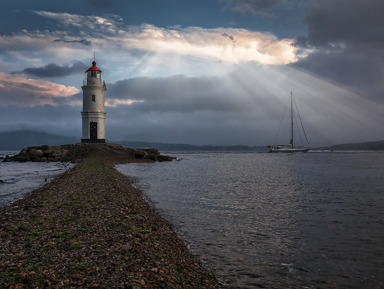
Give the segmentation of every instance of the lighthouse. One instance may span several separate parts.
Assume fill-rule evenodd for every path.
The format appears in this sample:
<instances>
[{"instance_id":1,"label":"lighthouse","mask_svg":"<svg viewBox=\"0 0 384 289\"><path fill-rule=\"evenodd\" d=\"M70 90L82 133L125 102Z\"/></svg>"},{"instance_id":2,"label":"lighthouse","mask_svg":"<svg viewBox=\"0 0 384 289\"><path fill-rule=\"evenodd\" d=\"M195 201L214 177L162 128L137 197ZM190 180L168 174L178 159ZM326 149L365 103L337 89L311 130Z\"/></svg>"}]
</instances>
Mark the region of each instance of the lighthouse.
<instances>
[{"instance_id":1,"label":"lighthouse","mask_svg":"<svg viewBox=\"0 0 384 289\"><path fill-rule=\"evenodd\" d=\"M85 71L85 77L82 88L83 92L83 111L81 112L82 116L82 143L105 143L105 123L106 113L104 109L105 105L105 94L106 88L105 81L102 80L101 76L102 72L96 65L96 61L93 61L91 67Z\"/></svg>"}]
</instances>

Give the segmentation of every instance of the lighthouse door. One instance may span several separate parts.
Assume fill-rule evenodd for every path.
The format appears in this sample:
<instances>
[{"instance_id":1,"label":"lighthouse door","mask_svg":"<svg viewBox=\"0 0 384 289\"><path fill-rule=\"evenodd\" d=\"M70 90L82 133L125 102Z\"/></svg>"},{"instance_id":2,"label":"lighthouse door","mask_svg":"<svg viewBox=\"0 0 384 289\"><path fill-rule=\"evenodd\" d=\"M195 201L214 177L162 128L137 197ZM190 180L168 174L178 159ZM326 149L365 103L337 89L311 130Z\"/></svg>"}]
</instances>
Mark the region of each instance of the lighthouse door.
<instances>
[{"instance_id":1,"label":"lighthouse door","mask_svg":"<svg viewBox=\"0 0 384 289\"><path fill-rule=\"evenodd\" d=\"M97 138L97 122L90 122L90 139L92 140L96 140Z\"/></svg>"}]
</instances>

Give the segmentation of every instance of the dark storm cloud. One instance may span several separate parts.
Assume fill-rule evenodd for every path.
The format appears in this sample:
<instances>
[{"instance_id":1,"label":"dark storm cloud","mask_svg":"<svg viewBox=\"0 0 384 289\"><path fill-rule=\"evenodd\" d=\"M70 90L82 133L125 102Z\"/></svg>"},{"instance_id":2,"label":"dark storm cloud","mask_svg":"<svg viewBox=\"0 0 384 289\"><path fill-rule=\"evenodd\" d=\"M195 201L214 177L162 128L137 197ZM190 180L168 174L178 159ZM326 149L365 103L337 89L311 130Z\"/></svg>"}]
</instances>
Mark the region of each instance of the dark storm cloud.
<instances>
[{"instance_id":1,"label":"dark storm cloud","mask_svg":"<svg viewBox=\"0 0 384 289\"><path fill-rule=\"evenodd\" d=\"M305 35L301 35L297 37L296 38L292 44L294 47L301 48L306 48L304 49L311 48L308 45L308 39Z\"/></svg>"},{"instance_id":2,"label":"dark storm cloud","mask_svg":"<svg viewBox=\"0 0 384 289\"><path fill-rule=\"evenodd\" d=\"M129 105L121 105L106 108L110 127L110 136L115 139L143 140L200 144L208 144L263 143L262 136L267 138L275 132L270 128L276 124L269 121L267 117L276 115L276 106L274 101L264 106L266 97L274 98L260 85L257 94L251 87L260 83L252 77L243 77L239 71L230 75L219 77L189 77L180 75L167 77L140 77L123 80L109 85L106 98L108 102L112 99L137 101ZM258 133L258 138L254 136Z\"/></svg>"},{"instance_id":3,"label":"dark storm cloud","mask_svg":"<svg viewBox=\"0 0 384 289\"><path fill-rule=\"evenodd\" d=\"M139 101L144 101L144 103L139 105L141 110L162 111L179 111L177 112L209 111L236 112L248 110L247 102L239 102L239 99L233 97L233 88L228 87L223 79L215 77L188 77L179 75L161 78L138 77L119 81L109 86L109 93L113 98L122 99L129 99Z\"/></svg>"},{"instance_id":4,"label":"dark storm cloud","mask_svg":"<svg viewBox=\"0 0 384 289\"><path fill-rule=\"evenodd\" d=\"M7 16L3 9L2 28L5 33L11 17L19 17L9 29L13 37L0 34L0 46L3 51L0 65L7 72L0 75L0 120L2 127L11 126L29 127L68 135L81 136L81 76L67 77L63 81L77 87L69 87L34 78L71 75L84 71L91 64L94 45L103 76L107 80L106 105L106 135L108 139L146 140L200 144L267 144L273 141L281 120L284 101L292 89L299 100L300 110L312 144L331 140L335 143L372 140L383 132L383 104L371 102L332 83L337 82L360 89L365 97L384 95L382 84L383 72L382 35L379 11L382 7L378 1L357 0L319 1L291 0L252 1L248 0L180 1L161 1L87 0L75 7L64 1L59 1L45 8L47 1L23 1L24 9L35 13ZM303 14L296 7L299 2L312 3L309 16L305 20L308 31L296 27ZM290 44L293 35L300 35L294 45L306 53L295 66L304 69L294 69L284 63L297 60ZM278 66L257 64L270 56L276 57ZM24 70L35 79L24 78L20 75L9 75L9 71ZM86 66L81 63L64 65L74 59L85 60ZM329 78L335 82L324 81L313 74ZM229 22L235 23L240 29L227 27ZM185 11L187 6L190 17L178 12ZM291 3L296 8L283 10ZM253 43L264 50L254 49ZM278 29L281 35L273 37ZM136 75L144 75L149 77L132 77Z\"/></svg>"},{"instance_id":5,"label":"dark storm cloud","mask_svg":"<svg viewBox=\"0 0 384 289\"><path fill-rule=\"evenodd\" d=\"M320 50L313 53L298 63L294 64L295 67L299 67L317 74L332 81L357 89L364 96L372 99L383 100L383 92L382 82L384 78L384 60L383 62L384 54L368 46L363 47L355 47L334 51L326 51ZM369 54L369 50L373 50L371 54Z\"/></svg>"},{"instance_id":6,"label":"dark storm cloud","mask_svg":"<svg viewBox=\"0 0 384 289\"><path fill-rule=\"evenodd\" d=\"M46 78L53 77L59 77L68 76L73 74L77 74L81 72L84 72L87 68L85 64L79 61L73 61L69 66L69 64L61 66L58 65L54 63L49 64L45 66L36 68L26 68L20 73L24 73L33 76Z\"/></svg>"},{"instance_id":7,"label":"dark storm cloud","mask_svg":"<svg viewBox=\"0 0 384 289\"><path fill-rule=\"evenodd\" d=\"M309 15L303 20L307 25L308 34L297 37L294 46L304 48L310 48L314 51L293 66L303 68L328 79L357 89L367 97L378 100L383 100L384 90L381 83L384 78L384 28L384 19L381 14L384 9L384 1L378 0L341 0L337 1L329 0L317 0L312 2Z\"/></svg>"},{"instance_id":8,"label":"dark storm cloud","mask_svg":"<svg viewBox=\"0 0 384 289\"><path fill-rule=\"evenodd\" d=\"M106 107L109 130L114 139L123 139L206 144L265 144L273 140L281 123L283 110L290 90L294 91L299 103L301 115L309 132L311 144L322 143L326 140L338 141L356 137L351 142L363 139L372 139L383 127L381 119L383 114L382 109L383 105L373 104L359 96L299 70L284 66L276 67L267 67L255 64L244 64L225 75L213 77L189 77L180 75L167 77L138 77L119 81L108 85L106 100L110 105Z\"/></svg>"},{"instance_id":9,"label":"dark storm cloud","mask_svg":"<svg viewBox=\"0 0 384 289\"><path fill-rule=\"evenodd\" d=\"M8 33L0 32L0 35L1 37L6 36L12 36L13 34L12 33Z\"/></svg>"},{"instance_id":10,"label":"dark storm cloud","mask_svg":"<svg viewBox=\"0 0 384 289\"><path fill-rule=\"evenodd\" d=\"M384 9L384 1L380 0L340 0L336 1L332 0L316 0L312 6L310 15L303 20L308 25L308 36L309 44L316 47L331 47L336 43L342 42L348 45L353 45L363 43L368 43L376 46L384 44L384 29L382 28L384 23L383 13Z\"/></svg>"},{"instance_id":11,"label":"dark storm cloud","mask_svg":"<svg viewBox=\"0 0 384 289\"><path fill-rule=\"evenodd\" d=\"M282 114L291 89L295 92L311 144L324 144L324 140L343 141L355 136L359 139L371 139L382 130L382 106L377 105L373 106L347 91L342 90L307 74L285 66L271 67L251 63L239 66L228 74L212 77L189 77L180 75L167 77L137 77L107 84L106 99L106 137L110 140L136 140L199 144L237 144L264 145L274 142L282 120ZM19 78L10 83L9 76L3 74L4 79L0 84L0 120L3 128L17 129L26 128L75 136L80 136L81 127L82 93L77 89L61 86L40 80ZM67 96L62 96L67 90Z\"/></svg>"},{"instance_id":12,"label":"dark storm cloud","mask_svg":"<svg viewBox=\"0 0 384 289\"><path fill-rule=\"evenodd\" d=\"M55 39L54 42L62 42L66 44L80 44L86 46L91 46L91 41L86 40L82 39L84 40L71 40L59 39Z\"/></svg>"},{"instance_id":13,"label":"dark storm cloud","mask_svg":"<svg viewBox=\"0 0 384 289\"><path fill-rule=\"evenodd\" d=\"M224 37L227 37L231 40L235 42L235 41L233 36L226 33L222 33L224 34L220 34Z\"/></svg>"}]
</instances>

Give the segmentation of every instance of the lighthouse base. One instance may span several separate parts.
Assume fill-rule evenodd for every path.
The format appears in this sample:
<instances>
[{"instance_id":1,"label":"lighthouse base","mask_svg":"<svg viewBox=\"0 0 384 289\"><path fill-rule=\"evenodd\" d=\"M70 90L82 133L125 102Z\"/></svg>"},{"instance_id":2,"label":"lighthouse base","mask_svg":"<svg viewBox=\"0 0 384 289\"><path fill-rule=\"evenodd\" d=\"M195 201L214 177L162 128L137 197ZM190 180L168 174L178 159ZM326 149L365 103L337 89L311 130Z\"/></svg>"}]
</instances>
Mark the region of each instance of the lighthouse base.
<instances>
[{"instance_id":1,"label":"lighthouse base","mask_svg":"<svg viewBox=\"0 0 384 289\"><path fill-rule=\"evenodd\" d=\"M81 142L84 143L105 143L105 139L81 139Z\"/></svg>"}]
</instances>

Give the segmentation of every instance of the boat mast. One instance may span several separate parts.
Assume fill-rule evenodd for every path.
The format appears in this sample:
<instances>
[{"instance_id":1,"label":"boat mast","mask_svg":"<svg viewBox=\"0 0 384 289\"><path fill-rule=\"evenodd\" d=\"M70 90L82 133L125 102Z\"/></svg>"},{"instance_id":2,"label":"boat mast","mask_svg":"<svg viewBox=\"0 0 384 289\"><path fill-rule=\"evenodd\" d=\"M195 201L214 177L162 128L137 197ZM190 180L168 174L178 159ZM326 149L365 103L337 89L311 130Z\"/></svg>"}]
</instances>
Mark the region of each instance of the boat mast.
<instances>
[{"instance_id":1,"label":"boat mast","mask_svg":"<svg viewBox=\"0 0 384 289\"><path fill-rule=\"evenodd\" d=\"M292 90L291 92L291 96L290 94L291 98L291 140L290 145L291 143L291 148L295 147L294 146L293 141L293 101Z\"/></svg>"}]
</instances>

